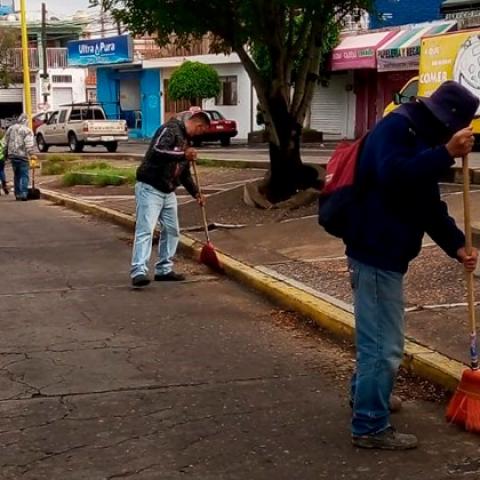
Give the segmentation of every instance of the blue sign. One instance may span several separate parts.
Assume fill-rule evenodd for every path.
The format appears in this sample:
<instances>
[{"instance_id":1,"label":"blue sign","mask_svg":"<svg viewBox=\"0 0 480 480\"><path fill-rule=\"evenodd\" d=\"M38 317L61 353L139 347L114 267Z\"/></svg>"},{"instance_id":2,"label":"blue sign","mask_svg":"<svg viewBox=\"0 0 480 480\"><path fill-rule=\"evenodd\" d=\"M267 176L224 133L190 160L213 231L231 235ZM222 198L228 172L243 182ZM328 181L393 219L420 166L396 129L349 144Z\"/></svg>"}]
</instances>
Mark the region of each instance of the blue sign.
<instances>
[{"instance_id":1,"label":"blue sign","mask_svg":"<svg viewBox=\"0 0 480 480\"><path fill-rule=\"evenodd\" d=\"M67 43L68 53L68 66L83 66L112 64L127 63L133 61L133 47L131 37L127 35L87 40L71 41Z\"/></svg>"}]
</instances>

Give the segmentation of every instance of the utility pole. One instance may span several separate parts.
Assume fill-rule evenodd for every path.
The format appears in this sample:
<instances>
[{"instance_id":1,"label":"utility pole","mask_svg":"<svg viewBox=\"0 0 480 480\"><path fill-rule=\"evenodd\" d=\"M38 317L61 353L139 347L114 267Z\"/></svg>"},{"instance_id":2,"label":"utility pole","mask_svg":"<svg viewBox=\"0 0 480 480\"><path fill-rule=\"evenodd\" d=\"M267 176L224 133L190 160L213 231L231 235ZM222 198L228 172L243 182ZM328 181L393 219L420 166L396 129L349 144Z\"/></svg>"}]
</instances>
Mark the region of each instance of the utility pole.
<instances>
[{"instance_id":1,"label":"utility pole","mask_svg":"<svg viewBox=\"0 0 480 480\"><path fill-rule=\"evenodd\" d=\"M104 12L104 8L102 3L101 8L100 14L101 32L101 38L104 38L105 36L105 25Z\"/></svg>"},{"instance_id":2,"label":"utility pole","mask_svg":"<svg viewBox=\"0 0 480 480\"><path fill-rule=\"evenodd\" d=\"M48 103L48 98L49 94L48 87L49 83L48 81L49 77L48 72L47 46L46 25L46 4L42 2L42 7L41 11L42 15L41 26L41 34L42 52L43 68L43 72L41 76L42 80L43 100L45 105Z\"/></svg>"},{"instance_id":3,"label":"utility pole","mask_svg":"<svg viewBox=\"0 0 480 480\"><path fill-rule=\"evenodd\" d=\"M22 51L23 67L24 98L25 111L30 129L32 126L32 111L31 94L30 71L29 59L28 38L27 28L26 5L26 0L20 0L21 24Z\"/></svg>"}]
</instances>

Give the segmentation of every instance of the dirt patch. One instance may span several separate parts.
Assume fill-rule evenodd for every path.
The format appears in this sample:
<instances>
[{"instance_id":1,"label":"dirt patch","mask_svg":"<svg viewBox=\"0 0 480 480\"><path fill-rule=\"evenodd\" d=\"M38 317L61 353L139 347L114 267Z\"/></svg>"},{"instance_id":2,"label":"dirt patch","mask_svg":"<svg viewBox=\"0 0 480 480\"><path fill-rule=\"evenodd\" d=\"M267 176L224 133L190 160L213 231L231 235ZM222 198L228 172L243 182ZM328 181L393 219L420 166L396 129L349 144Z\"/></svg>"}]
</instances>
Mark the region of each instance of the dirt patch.
<instances>
[{"instance_id":1,"label":"dirt patch","mask_svg":"<svg viewBox=\"0 0 480 480\"><path fill-rule=\"evenodd\" d=\"M210 196L207 203L208 217L209 222L237 225L254 225L269 224L291 219L314 215L317 213L317 203L313 202L311 205L292 210L282 209L275 209L265 210L257 209L247 206L243 200L243 185L239 187L220 193ZM193 204L188 204L180 206L180 218L183 226L187 227L198 225L199 221L198 207Z\"/></svg>"},{"instance_id":2,"label":"dirt patch","mask_svg":"<svg viewBox=\"0 0 480 480\"><path fill-rule=\"evenodd\" d=\"M331 369L324 365L322 371L326 371L332 379L339 383L343 383L347 389L355 367L354 344L349 341L332 337L331 333L321 328L314 322L294 312L276 309L271 311L270 320L276 326L289 330L294 337L303 342L309 337L312 341L311 347L334 352L335 358L335 368ZM398 375L394 393L399 396L405 401L420 400L438 403L445 403L450 394L443 389L401 368Z\"/></svg>"},{"instance_id":3,"label":"dirt patch","mask_svg":"<svg viewBox=\"0 0 480 480\"><path fill-rule=\"evenodd\" d=\"M430 305L461 303L465 301L465 285L463 268L459 263L446 256L439 247L427 247L422 250L421 255L411 263L410 269L405 278L405 289L406 307L412 307ZM313 288L346 302L352 303L352 296L346 259L326 261L312 263L296 262L274 266L273 268L280 273L302 282ZM480 280L476 280L477 287L475 291L479 292ZM477 294L477 299L480 298L480 294Z\"/></svg>"}]
</instances>

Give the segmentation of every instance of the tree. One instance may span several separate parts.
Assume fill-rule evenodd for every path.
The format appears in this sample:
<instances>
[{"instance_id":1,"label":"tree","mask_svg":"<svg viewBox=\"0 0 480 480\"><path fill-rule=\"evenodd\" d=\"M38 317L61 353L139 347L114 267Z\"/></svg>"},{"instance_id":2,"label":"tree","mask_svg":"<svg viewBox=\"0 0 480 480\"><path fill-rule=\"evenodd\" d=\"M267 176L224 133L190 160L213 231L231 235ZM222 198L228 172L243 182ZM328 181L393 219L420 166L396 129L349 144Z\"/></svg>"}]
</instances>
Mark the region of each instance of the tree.
<instances>
[{"instance_id":1,"label":"tree","mask_svg":"<svg viewBox=\"0 0 480 480\"><path fill-rule=\"evenodd\" d=\"M174 100L190 100L192 104L196 99L204 99L216 97L220 92L221 85L218 74L213 67L197 62L186 61L174 71L169 82L169 96Z\"/></svg>"},{"instance_id":2,"label":"tree","mask_svg":"<svg viewBox=\"0 0 480 480\"><path fill-rule=\"evenodd\" d=\"M300 142L302 129L325 59L338 37L344 16L361 8L369 8L373 2L368 0L140 0L99 0L107 3L106 7L136 34L156 34L159 43L164 45L169 42L172 31L176 34L178 43L186 45L194 38L199 38L208 33L214 36L212 51L216 53L232 51L238 55L256 90L269 137L270 157L270 176L266 191L268 198L275 202L288 198L298 190L307 186L312 179L307 175L300 158Z\"/></svg>"},{"instance_id":3,"label":"tree","mask_svg":"<svg viewBox=\"0 0 480 480\"><path fill-rule=\"evenodd\" d=\"M15 72L14 69L12 49L18 45L19 33L16 29L8 28L0 28L0 88L7 88L11 85L13 76Z\"/></svg>"}]
</instances>

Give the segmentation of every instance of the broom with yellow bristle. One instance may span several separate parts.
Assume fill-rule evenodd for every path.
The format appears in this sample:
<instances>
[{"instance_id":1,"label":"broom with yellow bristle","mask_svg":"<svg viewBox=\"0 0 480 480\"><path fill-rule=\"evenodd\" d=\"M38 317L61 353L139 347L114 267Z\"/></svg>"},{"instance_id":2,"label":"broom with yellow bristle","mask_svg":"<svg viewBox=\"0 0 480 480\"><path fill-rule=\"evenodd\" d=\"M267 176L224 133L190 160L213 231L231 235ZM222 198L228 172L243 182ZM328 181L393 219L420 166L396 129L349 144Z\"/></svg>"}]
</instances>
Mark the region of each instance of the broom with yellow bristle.
<instances>
[{"instance_id":1,"label":"broom with yellow bristle","mask_svg":"<svg viewBox=\"0 0 480 480\"><path fill-rule=\"evenodd\" d=\"M448 407L446 416L448 421L463 427L468 431L480 433L480 372L477 345L477 336L475 310L474 283L473 272L467 272L467 285L468 307L470 326L470 350L471 364L470 368L464 371L459 386ZM466 251L467 255L472 255L472 235L470 217L470 178L468 156L464 156L463 161L464 205L465 233L466 239Z\"/></svg>"}]
</instances>

